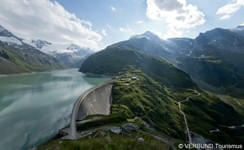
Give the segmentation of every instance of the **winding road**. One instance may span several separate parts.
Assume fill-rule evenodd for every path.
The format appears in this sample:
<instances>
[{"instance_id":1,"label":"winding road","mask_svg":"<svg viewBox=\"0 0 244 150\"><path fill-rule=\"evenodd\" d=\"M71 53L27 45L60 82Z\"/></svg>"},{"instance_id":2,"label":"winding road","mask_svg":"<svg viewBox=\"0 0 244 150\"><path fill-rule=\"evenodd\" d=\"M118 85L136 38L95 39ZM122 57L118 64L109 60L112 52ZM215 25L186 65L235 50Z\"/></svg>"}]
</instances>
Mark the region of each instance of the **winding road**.
<instances>
[{"instance_id":1,"label":"winding road","mask_svg":"<svg viewBox=\"0 0 244 150\"><path fill-rule=\"evenodd\" d=\"M95 109L92 107L100 107L100 104L96 106L93 105L92 102L98 103L97 99L99 99L99 101L103 101L100 99L105 99L109 100L110 105L111 104L111 92L113 80L108 82L104 84L90 89L80 96L75 103L73 108L71 118L70 127L63 130L64 132L68 133L68 135L64 137L63 138L63 139L67 139L74 140L79 138L83 135L77 132L77 120L79 117L79 120L85 119L85 117L90 115L93 114L100 114L96 112L95 111L91 112L88 111ZM191 135L186 116L181 107L181 103L189 101L191 96L188 96L185 100L179 101L181 102L176 101L178 105L179 109L179 111L182 115L184 119L184 123L186 128L186 134L188 138L190 144L192 143L192 139ZM150 133L146 133L166 143L172 147L174 150L175 148L172 141L172 140L169 139L161 136ZM193 92L198 96L202 95L197 91L197 90L193 90ZM89 102L90 103L85 105L87 106L82 106L85 100ZM96 92L97 90L101 93L106 93L106 95L97 94ZM110 109L110 107L109 103L105 110L108 106ZM103 107L101 108L97 108L100 109L104 109ZM101 112L104 113L109 113L107 112ZM101 91L98 90L104 89ZM79 113L83 112L82 113L82 114Z\"/></svg>"},{"instance_id":2,"label":"winding road","mask_svg":"<svg viewBox=\"0 0 244 150\"><path fill-rule=\"evenodd\" d=\"M186 129L186 133L190 144L192 144L192 140L191 135L188 124L187 119L185 114L182 110L181 107L181 103L186 102L188 102L189 101L191 96L187 97L186 99L179 102L176 103L178 103L179 111L183 116ZM198 95L196 96L198 96L202 95L196 90L194 90L192 91Z\"/></svg>"},{"instance_id":3,"label":"winding road","mask_svg":"<svg viewBox=\"0 0 244 150\"><path fill-rule=\"evenodd\" d=\"M183 115L184 121L186 128L186 130L188 138L190 144L192 144L192 141L189 128L188 125L185 113L181 110L181 102L187 101L185 99L184 101L178 102L179 110L182 115Z\"/></svg>"}]
</instances>

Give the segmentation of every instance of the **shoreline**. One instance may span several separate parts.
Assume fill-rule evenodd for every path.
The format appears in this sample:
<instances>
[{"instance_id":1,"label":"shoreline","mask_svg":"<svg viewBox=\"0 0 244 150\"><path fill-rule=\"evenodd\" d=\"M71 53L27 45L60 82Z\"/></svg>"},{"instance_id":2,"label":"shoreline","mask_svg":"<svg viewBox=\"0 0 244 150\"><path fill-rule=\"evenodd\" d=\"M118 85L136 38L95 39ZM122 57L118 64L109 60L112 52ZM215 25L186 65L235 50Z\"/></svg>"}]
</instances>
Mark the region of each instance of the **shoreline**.
<instances>
[{"instance_id":1,"label":"shoreline","mask_svg":"<svg viewBox=\"0 0 244 150\"><path fill-rule=\"evenodd\" d=\"M84 72L81 72L82 74L84 74L85 76L87 76L87 77L105 77L105 78L112 78L113 76L105 75L105 74L84 73ZM79 71L80 72L80 71Z\"/></svg>"},{"instance_id":2,"label":"shoreline","mask_svg":"<svg viewBox=\"0 0 244 150\"><path fill-rule=\"evenodd\" d=\"M21 73L15 73L11 74L13 73L9 74L0 74L0 78L3 77L17 76L31 75L32 74L41 73L39 72L23 72Z\"/></svg>"},{"instance_id":3,"label":"shoreline","mask_svg":"<svg viewBox=\"0 0 244 150\"><path fill-rule=\"evenodd\" d=\"M52 70L38 71L26 72L16 73L4 74L0 74L0 78L5 77L9 77L20 76L33 75L39 73L44 73L57 71L64 70L75 69L79 69L77 68L68 68L64 69L56 69Z\"/></svg>"}]
</instances>

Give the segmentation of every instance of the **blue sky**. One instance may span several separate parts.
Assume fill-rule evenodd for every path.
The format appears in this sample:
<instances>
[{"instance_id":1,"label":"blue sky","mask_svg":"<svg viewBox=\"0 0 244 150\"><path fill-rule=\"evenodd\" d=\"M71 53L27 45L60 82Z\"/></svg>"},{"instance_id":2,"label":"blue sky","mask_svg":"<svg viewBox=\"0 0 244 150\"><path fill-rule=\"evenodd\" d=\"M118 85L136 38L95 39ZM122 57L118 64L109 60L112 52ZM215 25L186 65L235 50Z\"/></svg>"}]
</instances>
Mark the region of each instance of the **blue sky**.
<instances>
[{"instance_id":1,"label":"blue sky","mask_svg":"<svg viewBox=\"0 0 244 150\"><path fill-rule=\"evenodd\" d=\"M105 30L107 34L103 39L104 45L129 38L132 34L139 34L144 32L148 30L159 33L164 34L167 30L167 24L163 21L158 21L152 20L146 16L147 7L146 0L85 0L75 1L59 0L59 3L63 5L67 10L77 15L78 17L92 22L94 30L98 32ZM218 9L232 2L231 0L188 0L187 2L196 6L205 14L205 23L191 28L180 36L192 37L196 37L199 33L216 27L231 28L239 25L244 22L244 9L241 8L233 14L230 18L222 20L220 19L220 15L215 14L218 10ZM121 31L122 28L126 30ZM111 10L113 6L114 10Z\"/></svg>"},{"instance_id":2,"label":"blue sky","mask_svg":"<svg viewBox=\"0 0 244 150\"><path fill-rule=\"evenodd\" d=\"M69 42L77 44L84 47L90 47L94 49L100 49L112 43L127 39L134 34L140 34L146 31L152 31L164 39L172 37L195 37L200 33L217 27L228 28L232 28L244 23L244 0L77 0L73 1L63 0L41 0L37 1L25 0L1 0L0 13L0 24L19 36L29 39L41 39L59 43L64 42Z\"/></svg>"},{"instance_id":3,"label":"blue sky","mask_svg":"<svg viewBox=\"0 0 244 150\"><path fill-rule=\"evenodd\" d=\"M94 30L98 32L102 32L102 29L106 31L107 35L103 37L103 42L104 40L105 46L107 44L126 39L133 34L137 33L141 33L147 30L151 30L151 24L145 15L146 9L146 4L144 0L85 0L75 1L71 2L66 0L60 0L59 2L69 11L75 14L79 17L83 19L88 20L92 22ZM139 25L135 23L140 20L144 20L142 21L147 22L149 24ZM120 29L125 29L125 31L121 33ZM133 31L126 31L126 29L130 29ZM152 26L161 26L156 24ZM116 10L112 10L113 7Z\"/></svg>"}]
</instances>

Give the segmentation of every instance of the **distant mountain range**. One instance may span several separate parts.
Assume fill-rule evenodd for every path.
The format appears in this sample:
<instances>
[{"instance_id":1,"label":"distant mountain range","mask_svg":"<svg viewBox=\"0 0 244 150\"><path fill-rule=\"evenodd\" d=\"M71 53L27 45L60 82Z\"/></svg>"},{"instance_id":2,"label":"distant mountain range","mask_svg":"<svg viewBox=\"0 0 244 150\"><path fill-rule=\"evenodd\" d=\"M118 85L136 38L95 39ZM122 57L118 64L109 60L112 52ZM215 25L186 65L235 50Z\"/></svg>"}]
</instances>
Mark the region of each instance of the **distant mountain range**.
<instances>
[{"instance_id":1,"label":"distant mountain range","mask_svg":"<svg viewBox=\"0 0 244 150\"><path fill-rule=\"evenodd\" d=\"M195 85L187 74L180 70L175 67L163 59L154 57L137 51L133 49L123 46L117 46L113 45L113 46L108 47L104 50L97 53L91 56L82 64L80 71L85 73L102 74L111 75L115 75L127 68L132 66L133 67L139 68L144 72L152 76L160 82L168 86L172 86L176 88L187 87L194 87Z\"/></svg>"},{"instance_id":2,"label":"distant mountain range","mask_svg":"<svg viewBox=\"0 0 244 150\"><path fill-rule=\"evenodd\" d=\"M27 40L20 38L16 36L6 29L0 25L0 74L7 74L24 72L37 71L41 71L53 69L57 69L67 67L80 67L85 58L92 54L91 50L87 48L82 48L77 45L73 44L56 44L43 40Z\"/></svg>"},{"instance_id":3,"label":"distant mountain range","mask_svg":"<svg viewBox=\"0 0 244 150\"><path fill-rule=\"evenodd\" d=\"M168 136L181 141L188 141L185 138L186 126L189 126L188 140L191 136L193 143L197 144L210 143L220 143L224 144L229 143L242 143L244 138L243 133L244 113L243 109L244 87L244 60L243 62L244 44L243 27L238 27L233 29L216 29L200 34L196 39L184 38L175 38L163 40L151 32L146 32L141 35L135 35L128 40L116 43L109 46L103 50L96 53L87 58L81 66L80 71L89 74L95 74L110 75L114 76L114 82L112 94L114 108L121 113L124 109L128 110L128 114L133 113L132 117L127 115L127 120L138 117L147 123L159 134ZM181 117L184 112L185 121Z\"/></svg>"},{"instance_id":4,"label":"distant mountain range","mask_svg":"<svg viewBox=\"0 0 244 150\"><path fill-rule=\"evenodd\" d=\"M32 40L30 41L26 41L26 42L40 50L45 53L55 57L55 58L61 62L65 65L69 67L80 67L85 58L86 58L94 52L91 49L87 48L81 48L80 46L73 44L59 44L53 43L43 40Z\"/></svg>"},{"instance_id":5,"label":"distant mountain range","mask_svg":"<svg viewBox=\"0 0 244 150\"><path fill-rule=\"evenodd\" d=\"M225 29L217 28L200 34L197 38L193 39L187 38L172 38L167 40L163 40L154 34L148 31L141 35L136 35L125 41L119 42L107 47L107 49L111 48L122 47L128 48L133 50L139 52L153 56L158 56L166 60L171 63L176 67L184 71L189 74L196 83L203 88L217 92L223 93L227 93L231 95L238 96L244 96L243 89L244 91L244 60L241 58L244 58L244 26L238 26L237 28L231 29Z\"/></svg>"},{"instance_id":6,"label":"distant mountain range","mask_svg":"<svg viewBox=\"0 0 244 150\"><path fill-rule=\"evenodd\" d=\"M194 80L200 84L203 88L210 89L224 93L237 96L244 96L243 90L244 88L244 67L243 69L244 61L242 58L244 57L244 37L243 30L244 32L244 27L239 27L232 29L222 29L218 28L199 35L194 41L192 47L189 47L187 51L188 55L177 55L178 66L183 70L190 74Z\"/></svg>"},{"instance_id":7,"label":"distant mountain range","mask_svg":"<svg viewBox=\"0 0 244 150\"><path fill-rule=\"evenodd\" d=\"M40 51L34 47L30 45L25 43L22 39L14 35L10 32L1 26L0 27L0 74L7 74L18 73L36 71L41 71L55 69L59 69L65 67L60 64L60 62L53 57Z\"/></svg>"},{"instance_id":8,"label":"distant mountain range","mask_svg":"<svg viewBox=\"0 0 244 150\"><path fill-rule=\"evenodd\" d=\"M243 97L244 81L244 27L239 25L238 27L231 29L224 29L218 28L202 33L194 39L186 38L173 38L165 40L161 39L156 35L148 31L143 34L133 36L128 40L116 43L109 46L105 49L116 49L117 47L136 52L136 56L141 55L148 55L154 57L160 57L173 65L177 68L189 74L194 81L201 87L215 92L226 93L239 97L239 96ZM73 44L54 43L43 40L25 40L14 35L3 27L0 25L0 49L1 73L16 73L20 72L44 70L52 68L60 68L61 66L74 67L79 67L85 59L93 53L89 48L82 48L77 45ZM93 55L85 64L90 61L89 66L83 65L81 70L93 73L96 73L104 67L106 71L106 66L100 66L106 63L99 62L100 68L96 67L96 60L91 60L95 62L92 64L90 60L103 52ZM114 67L118 63L116 61L111 65ZM112 53L116 55L113 50L106 54ZM94 70L90 70L87 68L93 68L94 65Z\"/></svg>"}]
</instances>

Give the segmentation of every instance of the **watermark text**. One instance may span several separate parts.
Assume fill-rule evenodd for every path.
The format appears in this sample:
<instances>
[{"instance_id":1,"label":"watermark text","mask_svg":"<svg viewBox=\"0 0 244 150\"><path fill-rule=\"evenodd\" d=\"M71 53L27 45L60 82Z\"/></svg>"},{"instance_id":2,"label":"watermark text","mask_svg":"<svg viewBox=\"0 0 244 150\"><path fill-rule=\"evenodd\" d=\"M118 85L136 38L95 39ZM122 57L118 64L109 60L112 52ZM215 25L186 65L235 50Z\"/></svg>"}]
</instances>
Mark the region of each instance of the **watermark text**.
<instances>
[{"instance_id":1,"label":"watermark text","mask_svg":"<svg viewBox=\"0 0 244 150\"><path fill-rule=\"evenodd\" d=\"M220 144L216 143L214 144L210 143L208 144L178 144L178 148L181 149L211 149L215 148L220 149L242 149L244 148L242 144Z\"/></svg>"}]
</instances>

